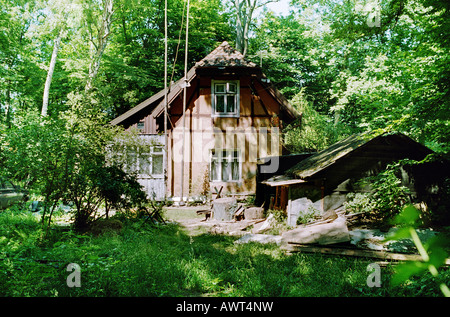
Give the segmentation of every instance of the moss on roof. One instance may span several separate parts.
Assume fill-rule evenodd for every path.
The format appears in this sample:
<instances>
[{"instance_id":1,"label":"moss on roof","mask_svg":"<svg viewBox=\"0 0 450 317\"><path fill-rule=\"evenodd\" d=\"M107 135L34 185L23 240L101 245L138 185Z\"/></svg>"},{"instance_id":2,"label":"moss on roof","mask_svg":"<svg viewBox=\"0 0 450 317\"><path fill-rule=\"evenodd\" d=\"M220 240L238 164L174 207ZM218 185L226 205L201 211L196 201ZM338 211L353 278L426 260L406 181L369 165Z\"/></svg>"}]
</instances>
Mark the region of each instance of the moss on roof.
<instances>
[{"instance_id":1,"label":"moss on roof","mask_svg":"<svg viewBox=\"0 0 450 317\"><path fill-rule=\"evenodd\" d=\"M195 64L195 67L258 67L255 63L249 61L244 57L242 53L233 48L229 43L225 41L204 58L200 61Z\"/></svg>"},{"instance_id":2,"label":"moss on roof","mask_svg":"<svg viewBox=\"0 0 450 317\"><path fill-rule=\"evenodd\" d=\"M395 140L395 143L400 144L412 149L419 154L420 153L426 155L433 152L423 145L413 140L404 134L395 132L387 133L372 132L370 133L356 134L342 140L300 162L285 172L286 174L296 178L305 179L311 177L327 168L356 150L376 140L387 143L391 142ZM402 146L402 150L407 149Z\"/></svg>"},{"instance_id":3,"label":"moss on roof","mask_svg":"<svg viewBox=\"0 0 450 317\"><path fill-rule=\"evenodd\" d=\"M339 159L366 143L368 140L364 137L362 135L356 134L340 141L300 162L293 167L289 169L286 173L301 179L309 177L335 163Z\"/></svg>"}]
</instances>

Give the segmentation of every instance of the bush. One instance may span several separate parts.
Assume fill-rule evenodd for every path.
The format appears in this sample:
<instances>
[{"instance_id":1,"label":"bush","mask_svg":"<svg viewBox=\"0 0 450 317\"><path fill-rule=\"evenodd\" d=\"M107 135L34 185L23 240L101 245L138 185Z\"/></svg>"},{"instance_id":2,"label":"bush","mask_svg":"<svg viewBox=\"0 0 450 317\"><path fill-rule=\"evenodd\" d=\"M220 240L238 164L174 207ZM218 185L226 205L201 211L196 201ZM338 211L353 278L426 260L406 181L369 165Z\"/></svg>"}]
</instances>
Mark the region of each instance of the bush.
<instances>
[{"instance_id":1,"label":"bush","mask_svg":"<svg viewBox=\"0 0 450 317\"><path fill-rule=\"evenodd\" d=\"M371 196L369 193L350 193L346 195L347 200L344 204L345 209L347 213L365 213L372 212L376 206L376 205Z\"/></svg>"},{"instance_id":2,"label":"bush","mask_svg":"<svg viewBox=\"0 0 450 317\"><path fill-rule=\"evenodd\" d=\"M57 118L41 118L37 112L18 113L16 117L15 125L9 129L7 134L2 136L2 173L8 177L25 183L26 187L42 195L44 208L41 222L50 226L52 216L61 201L72 202L74 206L75 227L81 230L86 229L91 221L96 220L98 208L105 207L107 213L111 206L120 210L145 203L146 196L137 180L136 176L124 172L122 163L109 159L107 148L117 140L131 140L138 139L137 134L126 133L123 129L105 124L105 118L103 112L84 107L76 97L72 102L72 109L63 113Z\"/></svg>"},{"instance_id":3,"label":"bush","mask_svg":"<svg viewBox=\"0 0 450 317\"><path fill-rule=\"evenodd\" d=\"M294 106L302 115L300 123L296 121L284 129L283 139L284 145L290 151L294 153L309 152L314 152L322 150L339 140L339 134L344 137L345 133L345 127L336 127L333 121L328 116L318 113L306 99L303 91L292 98L291 102Z\"/></svg>"},{"instance_id":4,"label":"bush","mask_svg":"<svg viewBox=\"0 0 450 317\"><path fill-rule=\"evenodd\" d=\"M315 220L316 218L320 216L321 212L321 211L315 208L313 204L310 204L307 209L306 211L300 213L298 218L296 222L297 225L306 224L311 221Z\"/></svg>"},{"instance_id":5,"label":"bush","mask_svg":"<svg viewBox=\"0 0 450 317\"><path fill-rule=\"evenodd\" d=\"M364 187L368 185L371 189L369 193L364 193L350 194L346 197L350 199L345 204L346 210L354 212L365 212L365 216L368 220L379 222L383 224L387 224L398 214L399 214L405 205L410 202L410 192L408 188L402 185L401 179L397 176L400 172L401 161L392 165L388 165L386 169L374 176L367 177L356 183L357 186Z\"/></svg>"}]
</instances>

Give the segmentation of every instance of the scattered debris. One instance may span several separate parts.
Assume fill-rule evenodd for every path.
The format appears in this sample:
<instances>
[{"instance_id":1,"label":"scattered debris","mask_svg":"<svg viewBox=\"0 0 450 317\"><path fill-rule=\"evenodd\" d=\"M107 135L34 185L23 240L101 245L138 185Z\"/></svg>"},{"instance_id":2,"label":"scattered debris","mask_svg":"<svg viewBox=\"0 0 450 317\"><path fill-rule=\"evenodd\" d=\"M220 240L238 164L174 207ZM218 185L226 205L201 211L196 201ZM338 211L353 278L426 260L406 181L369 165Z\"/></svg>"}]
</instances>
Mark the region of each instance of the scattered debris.
<instances>
[{"instance_id":1,"label":"scattered debris","mask_svg":"<svg viewBox=\"0 0 450 317\"><path fill-rule=\"evenodd\" d=\"M267 217L268 218L264 220L263 224L259 228L255 230L255 233L261 233L266 231L272 228L274 224L276 221L273 214L272 213Z\"/></svg>"},{"instance_id":2,"label":"scattered debris","mask_svg":"<svg viewBox=\"0 0 450 317\"><path fill-rule=\"evenodd\" d=\"M331 246L324 247L322 246L313 246L303 245L292 243L282 243L281 248L286 251L290 253L294 252L317 253L348 256L360 257L373 258L388 261L423 261L420 255L414 254L395 253L384 251L379 251L347 248ZM450 259L446 259L445 265L450 266Z\"/></svg>"},{"instance_id":3,"label":"scattered debris","mask_svg":"<svg viewBox=\"0 0 450 317\"><path fill-rule=\"evenodd\" d=\"M264 218L264 209L260 207L249 207L251 208L246 208L244 212L244 218L247 219L260 219Z\"/></svg>"},{"instance_id":4,"label":"scattered debris","mask_svg":"<svg viewBox=\"0 0 450 317\"><path fill-rule=\"evenodd\" d=\"M244 219L245 217L244 213L245 209L243 205L241 204L240 204L234 215L234 219L237 221L240 221Z\"/></svg>"},{"instance_id":5,"label":"scattered debris","mask_svg":"<svg viewBox=\"0 0 450 317\"><path fill-rule=\"evenodd\" d=\"M275 243L288 253L297 252L302 252L373 258L386 261L399 261L422 260L418 254L410 254L417 251L413 242L406 239L399 241L385 241L388 236L397 230L393 227L387 232L381 230L356 227L362 223L364 212L349 214L345 214L344 206L324 212L318 211L319 202L314 203L306 198L292 201L288 209L288 225L295 228L278 235L263 234L276 226L276 221L274 216L271 212L265 219L263 206L259 207L246 207L243 203L238 203L234 197L220 197L221 190L216 189L217 198L212 201L210 209L197 210L198 215L205 214L205 219L200 221L208 226L210 234L224 234L241 237L234 243L241 244L250 242L267 243ZM419 236L425 241L436 234L432 229L418 230ZM306 224L297 225L297 220L300 216L308 220L308 213L313 213ZM450 260L447 259L446 265L450 265Z\"/></svg>"},{"instance_id":6,"label":"scattered debris","mask_svg":"<svg viewBox=\"0 0 450 317\"><path fill-rule=\"evenodd\" d=\"M320 200L314 203L309 199L304 197L294 200L289 200L287 207L287 224L290 226L296 226L298 218L305 219L311 219L321 214L322 206Z\"/></svg>"},{"instance_id":7,"label":"scattered debris","mask_svg":"<svg viewBox=\"0 0 450 317\"><path fill-rule=\"evenodd\" d=\"M198 210L197 212L196 210L197 215L205 214L203 215L205 215L205 219L202 221L207 221L211 216L211 210Z\"/></svg>"},{"instance_id":8,"label":"scattered debris","mask_svg":"<svg viewBox=\"0 0 450 317\"><path fill-rule=\"evenodd\" d=\"M229 221L218 221L213 219L209 221L209 233L214 234L227 234L233 236L241 236L246 234L248 229L258 223L264 221L264 219L256 220Z\"/></svg>"}]
</instances>

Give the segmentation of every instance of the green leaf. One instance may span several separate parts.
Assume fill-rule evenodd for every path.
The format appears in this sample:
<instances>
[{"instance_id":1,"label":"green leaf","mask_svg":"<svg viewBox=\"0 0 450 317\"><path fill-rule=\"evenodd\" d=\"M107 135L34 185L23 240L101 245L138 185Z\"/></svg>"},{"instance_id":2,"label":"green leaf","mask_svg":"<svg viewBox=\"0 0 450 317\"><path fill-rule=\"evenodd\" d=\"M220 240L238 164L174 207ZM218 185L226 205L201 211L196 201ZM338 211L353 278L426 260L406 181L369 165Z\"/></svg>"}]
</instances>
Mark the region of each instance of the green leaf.
<instances>
[{"instance_id":1,"label":"green leaf","mask_svg":"<svg viewBox=\"0 0 450 317\"><path fill-rule=\"evenodd\" d=\"M428 253L429 255L429 259L428 263L435 266L437 268L438 268L444 264L448 255L446 251L444 249L440 248L435 248Z\"/></svg>"},{"instance_id":2,"label":"green leaf","mask_svg":"<svg viewBox=\"0 0 450 317\"><path fill-rule=\"evenodd\" d=\"M394 233L387 236L383 241L385 242L390 241L394 241L404 239L409 239L411 238L410 229L408 228L398 228Z\"/></svg>"},{"instance_id":3,"label":"green leaf","mask_svg":"<svg viewBox=\"0 0 450 317\"><path fill-rule=\"evenodd\" d=\"M419 219L420 214L419 210L412 205L407 205L409 206L404 207L400 214L395 217L395 223L400 224L409 225L415 227L417 226L417 222Z\"/></svg>"},{"instance_id":4,"label":"green leaf","mask_svg":"<svg viewBox=\"0 0 450 317\"><path fill-rule=\"evenodd\" d=\"M408 262L403 264L399 264L395 269L395 273L391 280L391 282L393 286L397 286L402 283L404 282L412 276L415 275L419 274L427 270L428 266L428 265L422 262L414 261L416 262Z\"/></svg>"}]
</instances>

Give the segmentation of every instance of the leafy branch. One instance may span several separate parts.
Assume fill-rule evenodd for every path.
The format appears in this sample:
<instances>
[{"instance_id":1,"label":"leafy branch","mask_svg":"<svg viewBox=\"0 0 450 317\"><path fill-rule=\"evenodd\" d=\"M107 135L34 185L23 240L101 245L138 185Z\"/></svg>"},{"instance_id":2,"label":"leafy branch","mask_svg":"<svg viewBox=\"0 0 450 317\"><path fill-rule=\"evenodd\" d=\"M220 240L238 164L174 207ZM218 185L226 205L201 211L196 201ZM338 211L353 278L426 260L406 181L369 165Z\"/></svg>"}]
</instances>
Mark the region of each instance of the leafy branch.
<instances>
[{"instance_id":1,"label":"leafy branch","mask_svg":"<svg viewBox=\"0 0 450 317\"><path fill-rule=\"evenodd\" d=\"M438 268L444 264L448 255L442 244L444 240L443 238L438 236L424 243L420 239L415 228L420 221L420 211L411 205L407 205L395 219L395 223L404 225L393 235L387 238L387 241L403 239L412 239L423 261L415 261L402 264L396 267L396 272L392 280L393 285L398 285L408 280L411 276L420 274L428 270L434 278L438 278L439 275ZM448 287L445 283L440 283L439 288L445 297L450 297L450 291Z\"/></svg>"}]
</instances>

